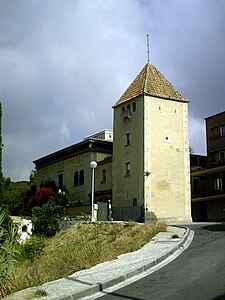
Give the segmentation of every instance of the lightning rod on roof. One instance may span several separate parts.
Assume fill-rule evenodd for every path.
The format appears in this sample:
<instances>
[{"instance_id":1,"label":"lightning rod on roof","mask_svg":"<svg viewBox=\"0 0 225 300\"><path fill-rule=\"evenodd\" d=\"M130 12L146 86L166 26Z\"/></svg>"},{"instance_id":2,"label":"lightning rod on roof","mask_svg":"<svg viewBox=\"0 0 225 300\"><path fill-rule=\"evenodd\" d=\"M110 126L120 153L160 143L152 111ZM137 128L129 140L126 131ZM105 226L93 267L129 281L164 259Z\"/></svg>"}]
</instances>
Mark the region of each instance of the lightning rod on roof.
<instances>
[{"instance_id":1,"label":"lightning rod on roof","mask_svg":"<svg viewBox=\"0 0 225 300\"><path fill-rule=\"evenodd\" d=\"M148 64L150 62L149 53L149 34L147 34L147 52Z\"/></svg>"}]
</instances>

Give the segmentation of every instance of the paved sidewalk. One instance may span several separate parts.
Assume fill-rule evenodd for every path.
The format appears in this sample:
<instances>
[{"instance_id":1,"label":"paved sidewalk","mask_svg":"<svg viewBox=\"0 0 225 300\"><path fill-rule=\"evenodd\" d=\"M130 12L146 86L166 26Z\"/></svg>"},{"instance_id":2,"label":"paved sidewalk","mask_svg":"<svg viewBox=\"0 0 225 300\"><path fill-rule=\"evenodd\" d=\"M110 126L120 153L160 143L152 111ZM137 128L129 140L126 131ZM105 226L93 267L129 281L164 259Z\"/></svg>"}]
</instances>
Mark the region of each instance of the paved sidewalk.
<instances>
[{"instance_id":1,"label":"paved sidewalk","mask_svg":"<svg viewBox=\"0 0 225 300\"><path fill-rule=\"evenodd\" d=\"M90 296L98 292L106 289L144 272L155 266L182 248L184 244L190 235L190 231L188 228L175 226L170 226L167 232L163 232L158 234L147 244L139 250L129 253L120 255L117 259L99 264L91 269L79 271L65 278L50 282L49 282L38 287L35 287L20 291L5 298L5 299L10 300L42 299L45 300L72 300L79 299ZM45 291L47 295L42 297L34 295L39 290Z\"/></svg>"}]
</instances>

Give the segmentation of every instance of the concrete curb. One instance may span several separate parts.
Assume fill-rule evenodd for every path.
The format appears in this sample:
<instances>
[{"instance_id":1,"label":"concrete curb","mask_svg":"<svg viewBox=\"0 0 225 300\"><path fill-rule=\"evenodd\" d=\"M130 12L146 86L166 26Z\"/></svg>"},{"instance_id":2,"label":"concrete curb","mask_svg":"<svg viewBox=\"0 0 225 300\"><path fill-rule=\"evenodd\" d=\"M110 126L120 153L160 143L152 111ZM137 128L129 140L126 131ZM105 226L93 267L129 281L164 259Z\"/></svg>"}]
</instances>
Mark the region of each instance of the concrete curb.
<instances>
[{"instance_id":1,"label":"concrete curb","mask_svg":"<svg viewBox=\"0 0 225 300\"><path fill-rule=\"evenodd\" d=\"M5 299L14 300L36 299L57 300L77 300L83 298L92 296L95 294L111 288L117 284L121 284L127 280L131 280L136 276L141 276L142 273L151 271L150 269L158 265L183 248L185 243L192 232L188 227L174 225L170 231L165 233L160 233L153 238L150 243L147 244L137 251L120 255L116 260L116 266L111 262L106 262L96 266L94 271L88 270L88 275L91 279L87 279L86 270L75 273L65 278L50 282L37 287L29 288L10 295ZM38 289L47 291L47 296L39 297L35 296L35 293ZM172 232L179 233L179 239L173 238ZM150 257L147 253L151 253Z\"/></svg>"},{"instance_id":2,"label":"concrete curb","mask_svg":"<svg viewBox=\"0 0 225 300\"><path fill-rule=\"evenodd\" d=\"M183 246L187 239L190 233L190 229L184 226L180 226L174 225L174 227L184 228L186 231L181 240L179 244L177 245L172 249L167 252L166 252L158 258L151 262L137 269L127 273L125 275L119 276L103 283L96 284L85 290L80 292L71 294L66 296L61 296L54 299L57 300L76 300L93 295L94 294L100 292L113 286L142 273L147 271L151 268L157 265L173 254Z\"/></svg>"},{"instance_id":3,"label":"concrete curb","mask_svg":"<svg viewBox=\"0 0 225 300\"><path fill-rule=\"evenodd\" d=\"M187 239L190 233L190 229L184 226L180 226L174 225L174 227L177 227L184 228L186 231L179 243L178 245L177 245L172 249L166 252L158 258L135 270L129 272L124 275L119 276L113 279L111 279L103 283L96 284L85 290L80 292L71 294L66 296L61 296L57 298L54 299L57 300L77 300L86 297L91 296L96 293L101 292L113 286L123 282L128 279L130 279L135 276L147 271L153 267L157 265L173 254L183 246Z\"/></svg>"}]
</instances>

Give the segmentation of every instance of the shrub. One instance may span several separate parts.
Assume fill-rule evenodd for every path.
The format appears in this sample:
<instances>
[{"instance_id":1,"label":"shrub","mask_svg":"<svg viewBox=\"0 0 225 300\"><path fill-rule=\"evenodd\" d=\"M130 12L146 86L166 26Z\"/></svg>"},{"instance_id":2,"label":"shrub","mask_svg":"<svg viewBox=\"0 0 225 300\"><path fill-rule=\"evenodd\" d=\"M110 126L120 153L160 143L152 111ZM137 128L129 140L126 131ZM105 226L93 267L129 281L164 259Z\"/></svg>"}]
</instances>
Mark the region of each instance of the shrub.
<instances>
[{"instance_id":1,"label":"shrub","mask_svg":"<svg viewBox=\"0 0 225 300\"><path fill-rule=\"evenodd\" d=\"M29 240L27 240L25 244L20 245L19 250L20 254L18 259L21 261L28 260L32 262L33 262L35 258L38 258L43 254L45 245L45 241L42 237L36 236L33 235Z\"/></svg>"},{"instance_id":2,"label":"shrub","mask_svg":"<svg viewBox=\"0 0 225 300\"><path fill-rule=\"evenodd\" d=\"M35 200L35 206L42 206L44 204L55 195L55 191L51 188L42 188L36 193Z\"/></svg>"},{"instance_id":3,"label":"shrub","mask_svg":"<svg viewBox=\"0 0 225 300\"><path fill-rule=\"evenodd\" d=\"M38 235L47 236L47 237L54 236L60 229L59 222L62 218L64 214L64 209L63 207L59 205L55 205L55 204L52 198L52 200L45 204L41 207L34 207L32 210L32 217L31 217L34 228L32 232Z\"/></svg>"},{"instance_id":4,"label":"shrub","mask_svg":"<svg viewBox=\"0 0 225 300\"><path fill-rule=\"evenodd\" d=\"M59 221L63 219L64 213L64 207L68 204L69 200L68 194L64 192L59 192L49 199L45 204L40 207L36 206L32 208L32 213L31 217L34 229L33 230L34 233L38 235L50 237L50 236L54 236L60 229L60 225Z\"/></svg>"},{"instance_id":5,"label":"shrub","mask_svg":"<svg viewBox=\"0 0 225 300\"><path fill-rule=\"evenodd\" d=\"M56 193L55 190L49 187L42 187L33 197L32 196L28 202L28 205L27 205L29 209L31 209L36 206L40 207L48 202L55 194Z\"/></svg>"},{"instance_id":6,"label":"shrub","mask_svg":"<svg viewBox=\"0 0 225 300\"><path fill-rule=\"evenodd\" d=\"M55 205L58 205L64 207L68 204L69 204L69 197L68 193L64 192L61 192L57 193L53 198L53 203L54 201Z\"/></svg>"},{"instance_id":7,"label":"shrub","mask_svg":"<svg viewBox=\"0 0 225 300\"><path fill-rule=\"evenodd\" d=\"M16 226L12 224L8 225L8 230L2 227L2 225L7 215L5 211L1 211L0 216L0 298L4 297L7 294L11 292L12 288L12 282L9 273L9 269L15 260L15 256L16 252L15 249L17 241L17 230Z\"/></svg>"}]
</instances>

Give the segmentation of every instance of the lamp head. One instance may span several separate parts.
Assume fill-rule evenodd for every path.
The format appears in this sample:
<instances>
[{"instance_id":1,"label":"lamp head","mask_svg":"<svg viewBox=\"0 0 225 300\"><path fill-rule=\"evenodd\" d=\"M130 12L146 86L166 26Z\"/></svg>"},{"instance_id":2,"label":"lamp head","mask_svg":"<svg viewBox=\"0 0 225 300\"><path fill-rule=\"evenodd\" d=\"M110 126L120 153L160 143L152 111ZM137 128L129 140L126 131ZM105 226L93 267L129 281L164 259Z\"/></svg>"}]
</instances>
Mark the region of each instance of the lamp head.
<instances>
[{"instance_id":1,"label":"lamp head","mask_svg":"<svg viewBox=\"0 0 225 300\"><path fill-rule=\"evenodd\" d=\"M95 161L91 161L90 164L90 168L95 169L97 166L97 162Z\"/></svg>"}]
</instances>

